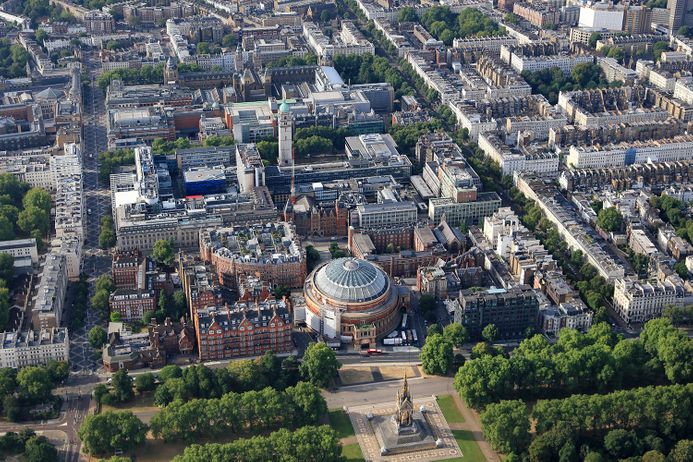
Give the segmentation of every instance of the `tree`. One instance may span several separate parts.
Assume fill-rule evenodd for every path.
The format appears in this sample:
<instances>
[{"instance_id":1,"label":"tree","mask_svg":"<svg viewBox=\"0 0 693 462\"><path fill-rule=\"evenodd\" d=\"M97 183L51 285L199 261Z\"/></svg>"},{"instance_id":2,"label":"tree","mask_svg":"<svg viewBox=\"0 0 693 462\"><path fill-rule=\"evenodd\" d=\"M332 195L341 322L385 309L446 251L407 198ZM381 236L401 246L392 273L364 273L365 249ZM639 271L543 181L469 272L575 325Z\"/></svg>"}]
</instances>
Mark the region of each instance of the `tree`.
<instances>
[{"instance_id":1,"label":"tree","mask_svg":"<svg viewBox=\"0 0 693 462\"><path fill-rule=\"evenodd\" d=\"M638 452L638 438L633 430L616 429L615 430L609 431L604 438L604 447L612 456L618 459L628 457Z\"/></svg>"},{"instance_id":2,"label":"tree","mask_svg":"<svg viewBox=\"0 0 693 462\"><path fill-rule=\"evenodd\" d=\"M623 222L623 218L619 210L615 207L608 207L610 208L605 208L600 211L597 217L597 225L602 229L607 232L620 231L622 227Z\"/></svg>"},{"instance_id":3,"label":"tree","mask_svg":"<svg viewBox=\"0 0 693 462\"><path fill-rule=\"evenodd\" d=\"M129 452L144 444L146 433L148 429L147 425L142 422L131 412L117 412L109 411L104 413L87 416L77 434L84 444L86 452L92 454L101 454L112 453L118 450Z\"/></svg>"},{"instance_id":4,"label":"tree","mask_svg":"<svg viewBox=\"0 0 693 462\"><path fill-rule=\"evenodd\" d=\"M660 452L656 450L650 450L643 454L641 462L666 462L666 457Z\"/></svg>"},{"instance_id":5,"label":"tree","mask_svg":"<svg viewBox=\"0 0 693 462\"><path fill-rule=\"evenodd\" d=\"M238 38L236 34L231 33L231 34L224 35L222 39L222 45L227 48L234 48L237 46L238 42Z\"/></svg>"},{"instance_id":6,"label":"tree","mask_svg":"<svg viewBox=\"0 0 693 462\"><path fill-rule=\"evenodd\" d=\"M421 351L420 356L424 372L428 374L445 375L450 371L454 359L453 352L453 343L439 334L434 334L427 337L424 345Z\"/></svg>"},{"instance_id":7,"label":"tree","mask_svg":"<svg viewBox=\"0 0 693 462\"><path fill-rule=\"evenodd\" d=\"M186 313L187 309L187 302L184 291L181 289L177 289L179 290L174 291L172 296L171 303L171 310L169 314L172 319L179 319Z\"/></svg>"},{"instance_id":8,"label":"tree","mask_svg":"<svg viewBox=\"0 0 693 462\"><path fill-rule=\"evenodd\" d=\"M526 406L521 400L516 400L512 401L502 401L498 403L489 405L481 415L481 421L483 425L484 434L495 450L507 454L511 452L519 454L523 453L529 445L530 441L530 424Z\"/></svg>"},{"instance_id":9,"label":"tree","mask_svg":"<svg viewBox=\"0 0 693 462\"><path fill-rule=\"evenodd\" d=\"M684 440L678 441L674 447L669 454L669 460L672 462L688 462L693 460L693 440Z\"/></svg>"},{"instance_id":10,"label":"tree","mask_svg":"<svg viewBox=\"0 0 693 462\"><path fill-rule=\"evenodd\" d=\"M470 406L478 409L507 395L511 389L511 373L510 362L506 357L485 355L477 359L465 363L456 374L454 383L455 387Z\"/></svg>"},{"instance_id":11,"label":"tree","mask_svg":"<svg viewBox=\"0 0 693 462\"><path fill-rule=\"evenodd\" d=\"M14 258L12 255L5 253L0 253L0 278L10 282L14 276Z\"/></svg>"},{"instance_id":12,"label":"tree","mask_svg":"<svg viewBox=\"0 0 693 462\"><path fill-rule=\"evenodd\" d=\"M483 328L482 332L482 336L487 342L492 343L496 341L499 337L499 333L497 327L493 324L488 324Z\"/></svg>"},{"instance_id":13,"label":"tree","mask_svg":"<svg viewBox=\"0 0 693 462\"><path fill-rule=\"evenodd\" d=\"M320 260L321 258L319 251L311 245L307 245L305 248L307 261L308 271L312 271Z\"/></svg>"},{"instance_id":14,"label":"tree","mask_svg":"<svg viewBox=\"0 0 693 462\"><path fill-rule=\"evenodd\" d=\"M59 461L57 449L43 436L33 436L26 441L24 455L27 461L28 462L55 462Z\"/></svg>"},{"instance_id":15,"label":"tree","mask_svg":"<svg viewBox=\"0 0 693 462\"><path fill-rule=\"evenodd\" d=\"M426 333L427 336L439 335L443 335L443 330L438 323L433 323L428 326Z\"/></svg>"},{"instance_id":16,"label":"tree","mask_svg":"<svg viewBox=\"0 0 693 462\"><path fill-rule=\"evenodd\" d=\"M600 33L596 32L595 32L590 35L588 42L589 46L593 48L596 48L597 42L598 41L602 38Z\"/></svg>"},{"instance_id":17,"label":"tree","mask_svg":"<svg viewBox=\"0 0 693 462\"><path fill-rule=\"evenodd\" d=\"M147 372L147 373L140 374L136 376L134 384L137 391L140 393L153 390L155 386L155 376L151 373Z\"/></svg>"},{"instance_id":18,"label":"tree","mask_svg":"<svg viewBox=\"0 0 693 462\"><path fill-rule=\"evenodd\" d=\"M69 376L69 366L67 362L54 360L49 360L46 364L46 369L51 377L52 383L56 385L64 382Z\"/></svg>"},{"instance_id":19,"label":"tree","mask_svg":"<svg viewBox=\"0 0 693 462\"><path fill-rule=\"evenodd\" d=\"M446 339L452 343L454 347L461 347L465 342L467 338L467 332L464 326L458 323L452 323L447 325L443 330L443 335Z\"/></svg>"},{"instance_id":20,"label":"tree","mask_svg":"<svg viewBox=\"0 0 693 462\"><path fill-rule=\"evenodd\" d=\"M111 384L112 388L111 394L116 401L122 403L126 402L132 399L134 395L132 387L133 387L133 380L125 369L120 369L111 376Z\"/></svg>"},{"instance_id":21,"label":"tree","mask_svg":"<svg viewBox=\"0 0 693 462\"><path fill-rule=\"evenodd\" d=\"M94 349L100 349L106 342L107 338L107 334L102 327L97 325L92 328L88 333L88 341Z\"/></svg>"},{"instance_id":22,"label":"tree","mask_svg":"<svg viewBox=\"0 0 693 462\"><path fill-rule=\"evenodd\" d=\"M17 375L17 382L19 386L20 395L33 402L39 402L44 400L50 396L53 385L51 377L47 369L43 367L31 366L20 370Z\"/></svg>"},{"instance_id":23,"label":"tree","mask_svg":"<svg viewBox=\"0 0 693 462\"><path fill-rule=\"evenodd\" d=\"M96 403L99 404L103 404L104 400L104 396L105 397L109 395L108 387L104 384L97 384L94 388L92 394Z\"/></svg>"},{"instance_id":24,"label":"tree","mask_svg":"<svg viewBox=\"0 0 693 462\"><path fill-rule=\"evenodd\" d=\"M120 312L114 311L110 313L110 321L113 322L121 322L122 320L122 316Z\"/></svg>"},{"instance_id":25,"label":"tree","mask_svg":"<svg viewBox=\"0 0 693 462\"><path fill-rule=\"evenodd\" d=\"M333 259L342 258L346 256L345 252L339 248L339 247L338 243L334 242L332 242L329 247L329 251Z\"/></svg>"},{"instance_id":26,"label":"tree","mask_svg":"<svg viewBox=\"0 0 693 462\"><path fill-rule=\"evenodd\" d=\"M434 297L428 294L424 294L419 297L419 310L421 314L424 318L430 322L436 321L436 316L435 312L436 306L436 302Z\"/></svg>"},{"instance_id":27,"label":"tree","mask_svg":"<svg viewBox=\"0 0 693 462\"><path fill-rule=\"evenodd\" d=\"M15 237L14 223L17 221L12 221L6 216L0 215L0 239L5 240L13 240Z\"/></svg>"},{"instance_id":28,"label":"tree","mask_svg":"<svg viewBox=\"0 0 693 462\"><path fill-rule=\"evenodd\" d=\"M653 44L652 48L652 52L655 58L655 60L659 60L661 56L662 53L669 50L669 43L665 41L658 41Z\"/></svg>"},{"instance_id":29,"label":"tree","mask_svg":"<svg viewBox=\"0 0 693 462\"><path fill-rule=\"evenodd\" d=\"M312 343L308 345L299 369L302 375L315 385L323 388L327 387L341 366L333 350L324 343Z\"/></svg>"},{"instance_id":30,"label":"tree","mask_svg":"<svg viewBox=\"0 0 693 462\"><path fill-rule=\"evenodd\" d=\"M152 252L152 258L157 262L166 266L172 266L174 262L174 249L173 242L168 239L162 239L155 242Z\"/></svg>"},{"instance_id":31,"label":"tree","mask_svg":"<svg viewBox=\"0 0 693 462\"><path fill-rule=\"evenodd\" d=\"M31 188L24 196L22 200L22 204L25 209L29 207L34 206L48 213L50 212L51 208L51 199L50 194L46 191L42 189L38 188Z\"/></svg>"},{"instance_id":32,"label":"tree","mask_svg":"<svg viewBox=\"0 0 693 462\"><path fill-rule=\"evenodd\" d=\"M208 43L206 42L198 42L196 48L197 54L210 54L210 47Z\"/></svg>"},{"instance_id":33,"label":"tree","mask_svg":"<svg viewBox=\"0 0 693 462\"><path fill-rule=\"evenodd\" d=\"M159 381L164 382L168 381L169 379L182 377L182 370L179 366L175 365L167 365L160 369L157 375Z\"/></svg>"},{"instance_id":34,"label":"tree","mask_svg":"<svg viewBox=\"0 0 693 462\"><path fill-rule=\"evenodd\" d=\"M411 7L405 7L400 10L398 17L398 22L402 23L403 22L418 22L419 18L415 10Z\"/></svg>"},{"instance_id":35,"label":"tree","mask_svg":"<svg viewBox=\"0 0 693 462\"><path fill-rule=\"evenodd\" d=\"M49 213L35 206L32 205L27 207L19 213L17 225L25 234L31 234L34 230L41 235L47 234L49 227Z\"/></svg>"}]
</instances>

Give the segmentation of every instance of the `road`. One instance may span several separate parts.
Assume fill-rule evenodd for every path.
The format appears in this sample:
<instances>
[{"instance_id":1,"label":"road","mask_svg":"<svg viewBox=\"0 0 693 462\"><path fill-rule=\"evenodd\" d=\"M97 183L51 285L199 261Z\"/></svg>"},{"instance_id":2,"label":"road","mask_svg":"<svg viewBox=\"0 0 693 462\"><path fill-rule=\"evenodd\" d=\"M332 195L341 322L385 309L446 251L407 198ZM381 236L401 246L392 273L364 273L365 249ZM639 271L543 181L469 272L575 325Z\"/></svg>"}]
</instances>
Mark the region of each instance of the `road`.
<instances>
[{"instance_id":1,"label":"road","mask_svg":"<svg viewBox=\"0 0 693 462\"><path fill-rule=\"evenodd\" d=\"M63 432L67 437L67 445L59 448L62 458L65 462L78 462L81 456L80 451L81 443L77 435L79 426L89 411L90 396L88 393L72 392L61 392L56 389L56 394L60 395L64 398L63 409L59 418L54 420L38 422L8 423L0 423L0 432L6 432L10 431L17 432L25 428L43 432L52 430Z\"/></svg>"},{"instance_id":2,"label":"road","mask_svg":"<svg viewBox=\"0 0 693 462\"><path fill-rule=\"evenodd\" d=\"M356 406L394 401L398 389L402 384L402 380L391 381L339 387L336 391L324 391L323 395L329 409L340 408L344 406ZM456 393L453 386L453 379L448 377L419 377L408 379L411 391L414 399L434 395L443 395Z\"/></svg>"},{"instance_id":3,"label":"road","mask_svg":"<svg viewBox=\"0 0 693 462\"><path fill-rule=\"evenodd\" d=\"M111 270L111 257L98 249L98 239L101 217L111 213L110 194L107 185L99 185L98 170L98 153L107 149L104 97L102 92L95 84L97 66L90 53L85 53L83 63L91 77L90 85L84 95L82 152L83 174L83 186L87 211L86 236L84 251L83 272L88 275L89 289L89 298L94 294L94 282L98 276ZM69 437L64 460L68 462L80 461L80 450L81 444L77 436L77 432L89 408L91 391L99 378L94 374L101 364L87 340L87 332L94 326L101 323L98 315L89 308L86 315L84 328L70 332L70 355L71 375L66 386L56 390L56 394L64 398L63 412L58 420L44 423L28 423L23 426L45 430L61 430ZM66 311L70 314L71 306L67 306Z\"/></svg>"}]
</instances>

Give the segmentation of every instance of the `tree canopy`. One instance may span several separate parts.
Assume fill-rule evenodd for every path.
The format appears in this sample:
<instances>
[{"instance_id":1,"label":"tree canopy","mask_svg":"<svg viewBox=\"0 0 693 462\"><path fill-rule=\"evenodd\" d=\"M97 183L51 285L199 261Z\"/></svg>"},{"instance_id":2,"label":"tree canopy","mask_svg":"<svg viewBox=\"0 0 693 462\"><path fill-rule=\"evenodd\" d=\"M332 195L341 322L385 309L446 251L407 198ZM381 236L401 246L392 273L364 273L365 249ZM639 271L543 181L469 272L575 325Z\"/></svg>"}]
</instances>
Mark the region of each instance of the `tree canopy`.
<instances>
[{"instance_id":1,"label":"tree canopy","mask_svg":"<svg viewBox=\"0 0 693 462\"><path fill-rule=\"evenodd\" d=\"M333 350L324 343L311 343L306 350L300 366L300 373L318 387L327 387L334 377L341 366Z\"/></svg>"},{"instance_id":2,"label":"tree canopy","mask_svg":"<svg viewBox=\"0 0 693 462\"><path fill-rule=\"evenodd\" d=\"M597 220L597 225L602 229L607 232L615 232L620 231L623 225L623 217L619 210L615 207L607 207L609 208L604 208L598 213Z\"/></svg>"},{"instance_id":3,"label":"tree canopy","mask_svg":"<svg viewBox=\"0 0 693 462\"><path fill-rule=\"evenodd\" d=\"M453 342L440 334L434 334L426 337L426 340L420 354L420 358L424 372L427 374L446 375L451 369L454 357L453 352Z\"/></svg>"},{"instance_id":4,"label":"tree canopy","mask_svg":"<svg viewBox=\"0 0 693 462\"><path fill-rule=\"evenodd\" d=\"M156 241L153 247L152 253L152 257L156 262L170 267L173 265L175 257L174 250L174 246L172 241L168 239L161 239Z\"/></svg>"},{"instance_id":5,"label":"tree canopy","mask_svg":"<svg viewBox=\"0 0 693 462\"><path fill-rule=\"evenodd\" d=\"M78 432L79 437L83 443L85 451L90 454L99 455L113 453L117 450L129 452L144 444L146 433L148 429L147 425L140 421L132 412L126 411L117 412L108 411L94 415L87 415Z\"/></svg>"}]
</instances>

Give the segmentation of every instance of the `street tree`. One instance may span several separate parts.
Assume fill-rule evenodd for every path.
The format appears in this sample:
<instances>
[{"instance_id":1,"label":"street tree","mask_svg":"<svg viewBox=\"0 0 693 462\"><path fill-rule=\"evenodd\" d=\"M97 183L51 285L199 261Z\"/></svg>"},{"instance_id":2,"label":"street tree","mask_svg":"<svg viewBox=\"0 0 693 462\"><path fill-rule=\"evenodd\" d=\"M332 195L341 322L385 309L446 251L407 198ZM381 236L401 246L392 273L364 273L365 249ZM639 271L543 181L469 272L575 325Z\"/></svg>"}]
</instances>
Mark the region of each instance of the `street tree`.
<instances>
[{"instance_id":1,"label":"street tree","mask_svg":"<svg viewBox=\"0 0 693 462\"><path fill-rule=\"evenodd\" d=\"M450 370L454 359L452 342L439 334L434 334L427 337L420 354L420 358L425 374L446 375Z\"/></svg>"},{"instance_id":2,"label":"street tree","mask_svg":"<svg viewBox=\"0 0 693 462\"><path fill-rule=\"evenodd\" d=\"M307 348L300 366L300 371L302 375L315 385L323 388L327 387L341 366L333 350L324 343L310 343Z\"/></svg>"},{"instance_id":3,"label":"street tree","mask_svg":"<svg viewBox=\"0 0 693 462\"><path fill-rule=\"evenodd\" d=\"M447 325L443 330L443 336L452 343L454 347L461 347L465 342L467 338L467 332L464 326L458 323L453 322L453 323Z\"/></svg>"},{"instance_id":4,"label":"street tree","mask_svg":"<svg viewBox=\"0 0 693 462\"><path fill-rule=\"evenodd\" d=\"M153 374L149 372L141 374L136 376L134 383L136 390L140 393L153 390L155 386L155 378Z\"/></svg>"},{"instance_id":5,"label":"street tree","mask_svg":"<svg viewBox=\"0 0 693 462\"><path fill-rule=\"evenodd\" d=\"M493 324L488 324L483 328L482 333L482 338L488 342L491 343L495 342L499 338L499 333L497 327Z\"/></svg>"},{"instance_id":6,"label":"street tree","mask_svg":"<svg viewBox=\"0 0 693 462\"><path fill-rule=\"evenodd\" d=\"M111 394L116 401L122 403L129 401L133 398L133 380L125 369L120 369L112 375L111 382L112 389Z\"/></svg>"}]
</instances>

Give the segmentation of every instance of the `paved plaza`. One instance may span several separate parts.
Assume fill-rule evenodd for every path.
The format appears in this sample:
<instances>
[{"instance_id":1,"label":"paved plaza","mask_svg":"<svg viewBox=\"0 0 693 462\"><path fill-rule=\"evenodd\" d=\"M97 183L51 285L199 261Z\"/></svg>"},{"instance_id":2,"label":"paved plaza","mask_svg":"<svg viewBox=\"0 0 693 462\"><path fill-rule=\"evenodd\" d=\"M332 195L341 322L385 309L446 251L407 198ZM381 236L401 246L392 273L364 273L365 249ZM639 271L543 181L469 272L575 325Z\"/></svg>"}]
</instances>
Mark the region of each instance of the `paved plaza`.
<instances>
[{"instance_id":1,"label":"paved plaza","mask_svg":"<svg viewBox=\"0 0 693 462\"><path fill-rule=\"evenodd\" d=\"M348 407L347 412L351 421L365 460L369 461L390 462L425 461L433 461L461 457L462 453L434 397L416 398L414 404L417 409L423 405L426 409L427 420L436 438L440 438L443 442L443 447L401 454L385 455L380 455L380 448L368 417L369 412L374 416L385 415L393 415L396 411L396 406L393 402L371 405Z\"/></svg>"}]
</instances>

